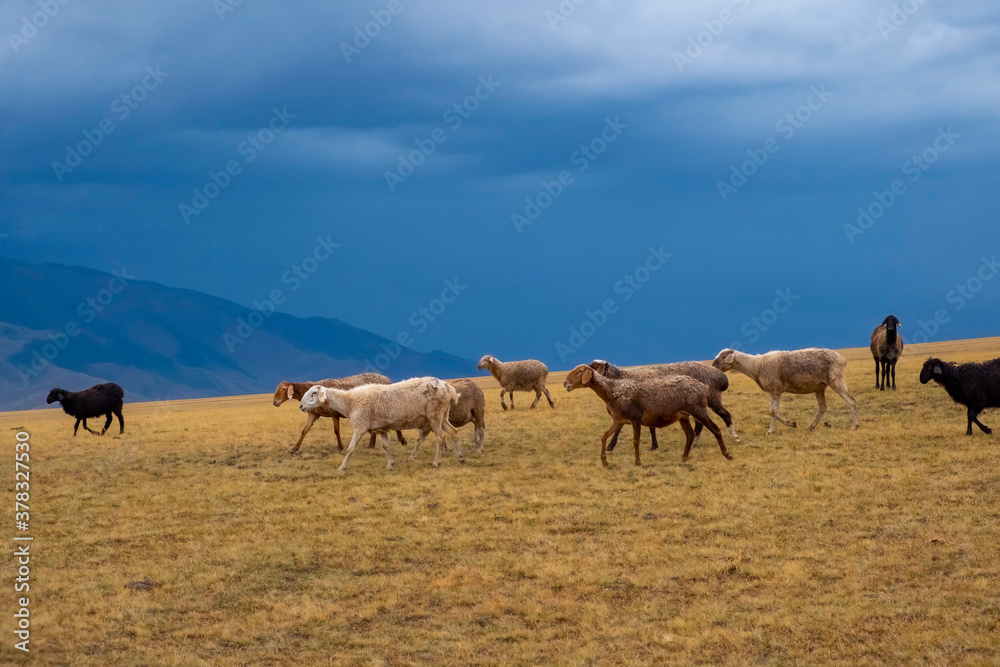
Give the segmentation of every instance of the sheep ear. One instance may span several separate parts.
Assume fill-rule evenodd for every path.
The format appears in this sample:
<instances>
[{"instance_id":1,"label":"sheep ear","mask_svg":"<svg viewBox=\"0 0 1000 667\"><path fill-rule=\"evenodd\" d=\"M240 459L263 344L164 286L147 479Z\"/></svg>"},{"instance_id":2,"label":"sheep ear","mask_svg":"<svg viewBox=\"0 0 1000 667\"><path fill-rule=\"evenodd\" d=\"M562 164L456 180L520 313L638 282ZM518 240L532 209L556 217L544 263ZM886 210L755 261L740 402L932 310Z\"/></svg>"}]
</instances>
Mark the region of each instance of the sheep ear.
<instances>
[{"instance_id":1,"label":"sheep ear","mask_svg":"<svg viewBox=\"0 0 1000 667\"><path fill-rule=\"evenodd\" d=\"M936 364L933 369L933 373L937 375L943 375L943 369L942 369L940 364Z\"/></svg>"},{"instance_id":2,"label":"sheep ear","mask_svg":"<svg viewBox=\"0 0 1000 667\"><path fill-rule=\"evenodd\" d=\"M734 353L730 353L724 360L725 363L733 363L734 361Z\"/></svg>"},{"instance_id":3,"label":"sheep ear","mask_svg":"<svg viewBox=\"0 0 1000 667\"><path fill-rule=\"evenodd\" d=\"M294 389L293 385L289 384L287 388L287 398L290 399L294 399Z\"/></svg>"},{"instance_id":4,"label":"sheep ear","mask_svg":"<svg viewBox=\"0 0 1000 667\"><path fill-rule=\"evenodd\" d=\"M581 378L582 384L588 384L591 382L593 375L593 371L590 367L585 367L582 374Z\"/></svg>"}]
</instances>

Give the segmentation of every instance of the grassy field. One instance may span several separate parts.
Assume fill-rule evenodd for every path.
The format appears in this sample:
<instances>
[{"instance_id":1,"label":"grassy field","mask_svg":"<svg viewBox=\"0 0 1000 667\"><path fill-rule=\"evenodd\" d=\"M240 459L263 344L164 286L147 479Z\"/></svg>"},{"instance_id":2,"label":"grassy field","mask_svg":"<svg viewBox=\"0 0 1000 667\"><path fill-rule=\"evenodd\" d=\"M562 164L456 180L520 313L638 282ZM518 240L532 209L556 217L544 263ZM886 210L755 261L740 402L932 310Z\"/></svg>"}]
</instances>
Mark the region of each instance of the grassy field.
<instances>
[{"instance_id":1,"label":"grassy field","mask_svg":"<svg viewBox=\"0 0 1000 667\"><path fill-rule=\"evenodd\" d=\"M467 465L447 454L440 469L431 468L433 437L416 462L392 439L397 469L387 473L383 450L360 449L343 475L330 420L319 421L295 457L286 452L305 420L294 402L274 409L268 396L126 405L124 437L72 435L73 418L54 410L0 414L8 508L13 504L14 434L19 426L31 433L32 655L13 650L14 560L5 549L1 663L211 665L312 663L393 665L680 663L735 664L899 663L1000 664L1000 469L997 436L965 436L965 413L939 386L918 384L919 367L929 354L962 361L1000 357L1000 338L912 346L898 365L898 392L874 391L874 366L867 349L849 350L849 384L859 403L861 429L851 433L846 405L831 391L824 425L812 433L782 427L766 438L768 398L746 377L735 374L724 398L744 442L728 444L736 460L725 461L709 436L680 464L683 436L678 426L662 431L659 451L651 453L644 433L642 468L631 463L630 431L602 469L599 438L609 421L602 404L589 389L565 393L559 372L549 376L555 411L519 393L517 411L502 413L493 378L481 379L488 400L486 450L474 453L471 426L461 429ZM784 414L804 426L815 412L812 395L784 398ZM151 591L127 590L126 583L149 579L162 585ZM1000 415L992 410L982 421L1000 428Z\"/></svg>"}]
</instances>

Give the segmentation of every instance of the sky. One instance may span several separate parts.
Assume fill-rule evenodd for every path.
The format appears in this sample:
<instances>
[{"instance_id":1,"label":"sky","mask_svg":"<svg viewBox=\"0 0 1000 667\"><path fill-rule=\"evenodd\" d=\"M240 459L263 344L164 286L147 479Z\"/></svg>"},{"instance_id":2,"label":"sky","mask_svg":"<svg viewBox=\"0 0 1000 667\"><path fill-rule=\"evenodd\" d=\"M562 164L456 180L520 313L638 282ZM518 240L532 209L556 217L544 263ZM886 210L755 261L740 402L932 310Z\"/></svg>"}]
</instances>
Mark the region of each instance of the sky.
<instances>
[{"instance_id":1,"label":"sky","mask_svg":"<svg viewBox=\"0 0 1000 667\"><path fill-rule=\"evenodd\" d=\"M151 3L11 0L0 5L0 257L110 269L125 267L139 278L228 298L251 308L279 288L288 298L279 308L293 315L334 317L392 339L406 333L417 351L442 350L467 357L537 358L558 369L600 358L623 364L711 358L725 346L758 353L776 348L867 346L871 330L890 312L900 317L907 340L919 342L996 335L1000 312L997 220L1000 126L1000 5L985 0L904 2L723 0L702 3L569 1L460 3L437 0L342 3L203 0Z\"/></svg>"}]
</instances>

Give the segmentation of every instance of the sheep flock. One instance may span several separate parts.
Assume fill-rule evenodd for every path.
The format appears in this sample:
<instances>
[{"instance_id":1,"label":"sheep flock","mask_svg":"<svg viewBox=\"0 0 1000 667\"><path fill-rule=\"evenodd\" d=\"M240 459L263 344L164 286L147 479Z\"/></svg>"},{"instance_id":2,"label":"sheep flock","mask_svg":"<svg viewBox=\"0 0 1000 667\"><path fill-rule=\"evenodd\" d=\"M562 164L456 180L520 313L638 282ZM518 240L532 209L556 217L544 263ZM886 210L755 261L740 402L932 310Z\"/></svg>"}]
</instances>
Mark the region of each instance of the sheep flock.
<instances>
[{"instance_id":1,"label":"sheep flock","mask_svg":"<svg viewBox=\"0 0 1000 667\"><path fill-rule=\"evenodd\" d=\"M692 361L624 369L600 358L570 370L562 385L568 391L589 387L603 404L612 421L600 436L602 465L608 466L606 452L613 450L622 427L632 425L635 466L640 464L640 437L643 426L650 431L653 451L658 448L656 430L678 422L686 438L681 461L686 461L704 428L713 434L725 459L732 459L719 426L713 422L710 412L721 419L733 441L739 443L731 413L722 405L731 371L747 376L770 398L768 435L775 433L777 424L796 429L796 422L785 419L779 411L782 394L814 394L818 410L806 430L816 429L827 410L826 388L839 395L847 406L853 431L860 426L857 401L847 387L845 358L833 349L816 348L751 354L725 347L710 364ZM324 417L332 418L338 450L343 450L339 422L349 418L354 431L339 470L344 471L363 436L370 435L369 448L380 438L390 471L395 463L387 433L393 430L400 445L407 445L403 430L419 431L410 459L415 460L424 439L433 432L436 448L433 465L440 466L443 451L451 450L459 464L465 463L458 429L472 423L474 430L473 443L478 454L483 453L486 436L486 399L477 383L467 378L447 382L434 377L421 377L395 382L376 372L316 381L280 381L271 400L275 408L294 398L307 419L305 425L289 452L295 455L315 421ZM980 363L957 364L934 358L926 360L918 377L922 384L939 383L953 400L967 408L967 435L971 436L973 423L986 434L993 432L978 419L982 410L1000 407L1000 358ZM49 393L47 403L59 402L65 412L76 418L74 437L80 425L95 435L104 435L116 415L124 434L123 389L115 383L105 383L77 392L56 388ZM478 369L488 371L500 386L500 405L503 411L514 410L514 391L534 392L533 410L543 395L552 409L556 407L546 386L549 369L539 360L500 361L488 353L479 360ZM876 366L876 389L896 389L896 365L903 352L900 320L891 314L871 333L871 350ZM88 427L86 419L106 416L106 423L99 434ZM510 406L503 399L509 394Z\"/></svg>"}]
</instances>

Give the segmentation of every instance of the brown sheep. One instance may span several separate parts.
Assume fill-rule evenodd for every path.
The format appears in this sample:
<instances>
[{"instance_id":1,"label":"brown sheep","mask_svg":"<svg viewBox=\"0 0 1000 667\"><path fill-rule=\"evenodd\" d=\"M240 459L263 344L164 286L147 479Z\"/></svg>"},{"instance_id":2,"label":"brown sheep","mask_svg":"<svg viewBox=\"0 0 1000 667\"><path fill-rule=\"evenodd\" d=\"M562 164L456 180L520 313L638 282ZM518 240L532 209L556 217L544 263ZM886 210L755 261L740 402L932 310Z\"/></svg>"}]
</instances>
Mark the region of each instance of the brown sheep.
<instances>
[{"instance_id":1,"label":"brown sheep","mask_svg":"<svg viewBox=\"0 0 1000 667\"><path fill-rule=\"evenodd\" d=\"M731 415L722 404L721 392L728 390L729 380L725 373L704 363L692 361L628 368L621 368L606 361L594 359L588 366L606 377L613 379L632 379L637 380L667 377L675 375L685 375L705 384L710 390L709 407L722 419L734 441L738 443L740 439L734 427ZM695 424L695 439L693 445L697 445L703 426L699 423ZM651 428L650 433L652 440L651 450L658 449L655 430ZM612 438L607 449L611 452L616 445L620 430Z\"/></svg>"},{"instance_id":2,"label":"brown sheep","mask_svg":"<svg viewBox=\"0 0 1000 667\"><path fill-rule=\"evenodd\" d=\"M644 380L616 380L604 377L586 365L579 365L568 374L564 382L567 391L586 386L591 388L605 403L613 420L612 426L602 435L601 461L607 467L606 446L608 438L625 423L632 423L635 459L635 465L640 465L639 440L642 426L660 428L679 421L687 438L682 460L687 461L694 438L694 431L687 417L692 417L716 436L723 457L732 460L732 455L727 451L720 429L710 418L708 412L709 389L703 383L686 376L674 376L665 378Z\"/></svg>"},{"instance_id":3,"label":"brown sheep","mask_svg":"<svg viewBox=\"0 0 1000 667\"><path fill-rule=\"evenodd\" d=\"M279 407L287 400L291 399L300 400L311 387L317 384L329 388L348 389L366 384L390 384L391 380L386 376L376 373L364 373L337 379L327 379L316 382L296 382L284 381L278 384L273 397L273 403L275 407ZM343 445L340 432L340 421L345 415L321 407L307 413L307 421L297 442L289 448L290 453L296 453L300 447L306 435L317 420L322 417L332 418L339 451L343 451ZM405 445L406 441L401 432L395 431L400 444ZM376 434L372 433L369 447L374 449Z\"/></svg>"},{"instance_id":4,"label":"brown sheep","mask_svg":"<svg viewBox=\"0 0 1000 667\"><path fill-rule=\"evenodd\" d=\"M894 315L888 315L880 326L876 327L872 333L870 347L876 366L876 381L875 386L883 392L891 371L891 389L896 390L895 375L896 364L902 353L904 345L902 337L898 335L897 328L902 325Z\"/></svg>"}]
</instances>

